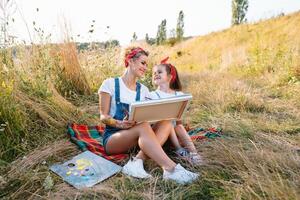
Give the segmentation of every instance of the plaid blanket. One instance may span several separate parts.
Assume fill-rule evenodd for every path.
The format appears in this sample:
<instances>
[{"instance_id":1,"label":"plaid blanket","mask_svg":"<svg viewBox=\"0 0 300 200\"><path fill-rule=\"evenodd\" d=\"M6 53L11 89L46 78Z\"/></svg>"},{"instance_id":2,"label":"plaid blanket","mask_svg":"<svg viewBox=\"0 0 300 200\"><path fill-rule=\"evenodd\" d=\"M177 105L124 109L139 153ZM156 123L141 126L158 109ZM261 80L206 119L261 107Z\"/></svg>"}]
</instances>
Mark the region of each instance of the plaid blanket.
<instances>
[{"instance_id":1,"label":"plaid blanket","mask_svg":"<svg viewBox=\"0 0 300 200\"><path fill-rule=\"evenodd\" d=\"M104 127L98 126L90 126L72 123L67 126L67 133L69 134L71 141L75 143L82 150L88 150L113 162L118 163L122 161L129 156L128 154L124 154L108 155L106 154L103 146L102 135L104 131ZM210 128L206 129L202 128L195 128L187 132L193 140L201 140L207 138L212 138L221 137L223 131L219 128Z\"/></svg>"},{"instance_id":2,"label":"plaid blanket","mask_svg":"<svg viewBox=\"0 0 300 200\"><path fill-rule=\"evenodd\" d=\"M104 127L98 126L91 126L76 124L72 123L74 124L69 124L67 127L67 133L69 134L71 141L75 143L82 150L88 150L113 162L118 163L122 161L129 156L126 154L107 155L105 152L103 145L102 135L104 132Z\"/></svg>"},{"instance_id":3,"label":"plaid blanket","mask_svg":"<svg viewBox=\"0 0 300 200\"><path fill-rule=\"evenodd\" d=\"M192 139L193 140L200 140L208 138L213 139L211 138L221 137L221 136L223 133L221 128L212 128L214 127L206 129L202 128L195 128L191 130L188 131L188 133Z\"/></svg>"}]
</instances>

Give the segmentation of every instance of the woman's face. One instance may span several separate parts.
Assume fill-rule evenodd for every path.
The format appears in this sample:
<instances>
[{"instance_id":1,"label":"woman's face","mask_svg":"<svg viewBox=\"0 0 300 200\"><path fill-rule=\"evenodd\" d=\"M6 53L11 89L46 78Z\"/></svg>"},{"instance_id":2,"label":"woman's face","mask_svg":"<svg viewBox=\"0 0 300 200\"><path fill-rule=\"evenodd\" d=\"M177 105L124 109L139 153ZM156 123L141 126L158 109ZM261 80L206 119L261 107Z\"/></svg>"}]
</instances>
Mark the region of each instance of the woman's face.
<instances>
[{"instance_id":1,"label":"woman's face","mask_svg":"<svg viewBox=\"0 0 300 200\"><path fill-rule=\"evenodd\" d=\"M158 86L162 84L166 84L167 82L167 85L170 81L170 77L167 73L165 66L159 65L158 66L154 66L153 68L152 75L152 81L154 85Z\"/></svg>"},{"instance_id":2,"label":"woman's face","mask_svg":"<svg viewBox=\"0 0 300 200\"><path fill-rule=\"evenodd\" d=\"M132 60L131 61L130 66L132 70L135 75L136 76L140 78L140 77L144 76L144 75L146 72L148 68L147 63L148 57L144 55L141 55L140 57L135 60L130 59Z\"/></svg>"}]
</instances>

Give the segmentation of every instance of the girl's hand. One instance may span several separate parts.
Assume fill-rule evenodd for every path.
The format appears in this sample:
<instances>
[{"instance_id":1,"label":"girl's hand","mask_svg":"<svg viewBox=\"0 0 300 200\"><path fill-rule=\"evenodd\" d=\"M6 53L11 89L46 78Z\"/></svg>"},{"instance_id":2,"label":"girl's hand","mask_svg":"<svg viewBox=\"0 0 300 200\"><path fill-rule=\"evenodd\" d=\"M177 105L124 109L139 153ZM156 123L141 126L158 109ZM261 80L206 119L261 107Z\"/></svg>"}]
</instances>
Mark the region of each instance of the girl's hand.
<instances>
[{"instance_id":1,"label":"girl's hand","mask_svg":"<svg viewBox=\"0 0 300 200\"><path fill-rule=\"evenodd\" d=\"M117 128L124 129L128 129L132 127L136 124L136 122L131 120L122 120L124 121L117 120L116 125Z\"/></svg>"}]
</instances>

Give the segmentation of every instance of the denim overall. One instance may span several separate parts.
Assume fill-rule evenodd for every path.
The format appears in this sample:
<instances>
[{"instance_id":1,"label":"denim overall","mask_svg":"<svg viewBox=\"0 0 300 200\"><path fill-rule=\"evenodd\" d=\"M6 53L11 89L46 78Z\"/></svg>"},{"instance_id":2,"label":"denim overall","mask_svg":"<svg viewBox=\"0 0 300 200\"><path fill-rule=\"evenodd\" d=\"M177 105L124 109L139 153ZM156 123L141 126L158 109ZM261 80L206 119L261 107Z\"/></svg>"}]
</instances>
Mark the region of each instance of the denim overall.
<instances>
[{"instance_id":1,"label":"denim overall","mask_svg":"<svg viewBox=\"0 0 300 200\"><path fill-rule=\"evenodd\" d=\"M116 108L116 112L113 117L114 119L119 120L123 120L129 112L129 104L124 103L120 102L120 89L119 78L115 78L115 94ZM106 126L103 137L103 143L105 149L106 145L106 144L110 136L122 129L117 128L106 125ZM136 85L136 96L135 101L140 101L140 96L141 84L137 82Z\"/></svg>"}]
</instances>

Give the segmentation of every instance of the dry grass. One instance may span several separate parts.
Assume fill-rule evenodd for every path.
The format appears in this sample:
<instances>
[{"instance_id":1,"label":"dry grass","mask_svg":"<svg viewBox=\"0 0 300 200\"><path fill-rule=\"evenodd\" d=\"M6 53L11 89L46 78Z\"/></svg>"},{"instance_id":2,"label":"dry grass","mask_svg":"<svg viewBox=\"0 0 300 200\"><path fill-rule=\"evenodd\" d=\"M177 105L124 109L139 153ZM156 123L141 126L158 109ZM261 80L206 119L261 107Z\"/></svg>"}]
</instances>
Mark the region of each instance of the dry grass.
<instances>
[{"instance_id":1,"label":"dry grass","mask_svg":"<svg viewBox=\"0 0 300 200\"><path fill-rule=\"evenodd\" d=\"M89 95L91 94L91 90L84 73L83 72L79 63L79 61L77 55L77 51L76 47L74 43L64 43L59 46L58 56L59 62L58 69L56 69L60 71L55 74L63 76L59 78L65 80L61 83L60 88L66 87L65 86L66 82L69 82L71 86L70 86L72 90L70 91L75 91L80 94L85 95Z\"/></svg>"},{"instance_id":2,"label":"dry grass","mask_svg":"<svg viewBox=\"0 0 300 200\"><path fill-rule=\"evenodd\" d=\"M50 173L55 184L50 191L45 191L43 184L48 174L47 166L40 164L46 161L47 165L65 160L78 152L72 144L63 140L32 152L24 158L16 161L15 166L10 172L10 177L20 177L22 181L27 180L20 189L14 192L11 197L19 197L26 194L28 198L78 199L93 198L116 199L132 198L137 199L205 199L239 199L299 199L299 189L300 185L299 178L300 146L295 137L298 133L289 134L284 129L291 126L289 119L296 120L294 124L299 124L299 110L288 104L284 105L280 99L274 99L268 102L268 96L264 91L248 84L229 74L207 73L192 75L187 74L182 77L188 91L194 95L194 100L191 106L189 118L194 126L218 126L224 129L225 137L220 139L196 142L197 148L205 158L206 165L194 168L183 163L187 167L202 174L201 179L192 185L182 186L162 181L160 169L153 162L148 162L146 166L156 178L146 181L141 181L119 174L100 184L90 189L84 190L77 190L62 181L55 175ZM276 127L275 132L265 131L270 126L275 126L280 122L282 127ZM245 97L237 101L236 93ZM29 177L24 174L35 174L35 176ZM36 185L29 185L29 181ZM220 77L217 82L215 80Z\"/></svg>"},{"instance_id":3,"label":"dry grass","mask_svg":"<svg viewBox=\"0 0 300 200\"><path fill-rule=\"evenodd\" d=\"M12 166L9 172L8 173L10 178L20 176L21 174L33 169L39 164L41 164L47 160L51 157L54 156L61 159L65 159L79 152L79 150L69 141L65 139L58 141L44 147L35 149L34 151L19 159L13 162L12 161Z\"/></svg>"},{"instance_id":4,"label":"dry grass","mask_svg":"<svg viewBox=\"0 0 300 200\"><path fill-rule=\"evenodd\" d=\"M112 77L117 75L115 74L121 74L123 68L121 67L123 63L122 62L121 64L119 59L121 54L120 49L116 47L117 48L112 48L100 50L94 50L86 52L81 52L79 55L79 60L81 64L82 68L87 76L87 78L88 82L91 87L92 91L95 92L97 91L100 85L104 80L107 77Z\"/></svg>"},{"instance_id":5,"label":"dry grass","mask_svg":"<svg viewBox=\"0 0 300 200\"><path fill-rule=\"evenodd\" d=\"M278 146L278 143L261 137L257 134L253 140L246 141L234 140L219 143L214 147L215 153L213 160L217 159L219 162L223 163L224 167L231 175L223 180L219 180L220 177L216 177L217 180L221 181L225 188L232 193L235 199L297 199L299 196L299 174L296 172L299 171L299 156L296 151L284 148L287 145L281 146L283 145Z\"/></svg>"}]
</instances>

